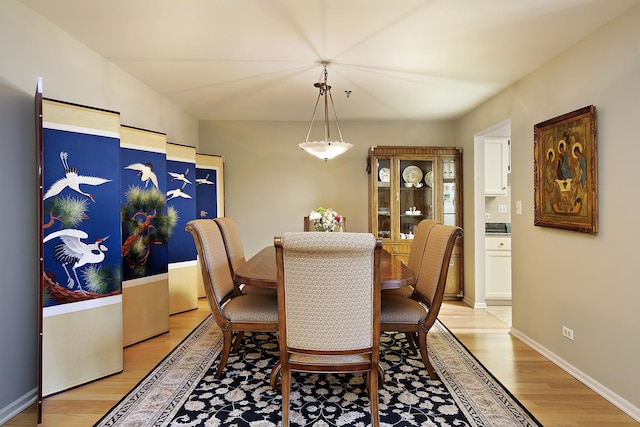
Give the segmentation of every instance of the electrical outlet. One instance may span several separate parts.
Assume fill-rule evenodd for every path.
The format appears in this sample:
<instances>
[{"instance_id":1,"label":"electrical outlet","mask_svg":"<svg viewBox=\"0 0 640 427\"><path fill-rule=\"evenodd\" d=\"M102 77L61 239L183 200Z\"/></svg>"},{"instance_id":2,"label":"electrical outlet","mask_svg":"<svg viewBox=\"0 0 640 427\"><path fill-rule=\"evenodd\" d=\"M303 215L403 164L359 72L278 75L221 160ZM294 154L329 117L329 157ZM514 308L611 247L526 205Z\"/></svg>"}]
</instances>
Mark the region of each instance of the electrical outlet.
<instances>
[{"instance_id":1,"label":"electrical outlet","mask_svg":"<svg viewBox=\"0 0 640 427\"><path fill-rule=\"evenodd\" d=\"M507 205L503 204L499 204L501 205L498 205L498 213L501 213L506 214L508 212L507 209Z\"/></svg>"},{"instance_id":2,"label":"electrical outlet","mask_svg":"<svg viewBox=\"0 0 640 427\"><path fill-rule=\"evenodd\" d=\"M562 331L563 336L571 340L574 340L574 331L571 329L565 326L563 326Z\"/></svg>"}]
</instances>

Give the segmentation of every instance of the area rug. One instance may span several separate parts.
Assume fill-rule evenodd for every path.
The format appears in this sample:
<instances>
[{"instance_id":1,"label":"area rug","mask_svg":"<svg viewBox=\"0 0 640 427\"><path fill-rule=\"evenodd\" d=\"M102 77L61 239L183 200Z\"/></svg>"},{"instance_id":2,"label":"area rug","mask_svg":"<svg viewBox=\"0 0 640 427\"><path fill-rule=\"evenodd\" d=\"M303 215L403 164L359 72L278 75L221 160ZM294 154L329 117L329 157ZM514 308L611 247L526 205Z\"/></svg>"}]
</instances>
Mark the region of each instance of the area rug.
<instances>
[{"instance_id":1,"label":"area rug","mask_svg":"<svg viewBox=\"0 0 640 427\"><path fill-rule=\"evenodd\" d=\"M210 316L199 326L140 383L98 422L95 426L236 426L265 427L278 426L281 419L281 395L270 388L269 377L271 368L278 359L278 346L274 335L267 333L246 334L239 352L231 355L221 377L216 380L213 375L217 367L222 335ZM379 409L381 426L542 426L539 422L491 375L442 323L436 322L429 333L428 342L431 360L439 379L431 381L419 356L411 353L403 334L383 334L381 362L386 374L384 385L379 391ZM335 426L350 426L362 427L370 425L369 404L363 375L351 374L299 374L294 374L291 397L291 425L316 427Z\"/></svg>"}]
</instances>

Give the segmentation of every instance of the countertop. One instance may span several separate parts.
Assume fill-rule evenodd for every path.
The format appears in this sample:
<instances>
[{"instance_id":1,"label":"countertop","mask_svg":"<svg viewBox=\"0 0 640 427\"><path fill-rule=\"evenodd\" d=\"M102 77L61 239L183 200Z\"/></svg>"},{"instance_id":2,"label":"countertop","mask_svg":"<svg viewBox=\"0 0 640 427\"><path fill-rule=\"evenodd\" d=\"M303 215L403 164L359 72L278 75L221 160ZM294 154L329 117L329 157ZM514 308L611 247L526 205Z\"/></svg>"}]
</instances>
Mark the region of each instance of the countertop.
<instances>
[{"instance_id":1,"label":"countertop","mask_svg":"<svg viewBox=\"0 0 640 427\"><path fill-rule=\"evenodd\" d=\"M501 237L510 236L511 232L511 223L485 223L485 234L488 236L496 236Z\"/></svg>"}]
</instances>

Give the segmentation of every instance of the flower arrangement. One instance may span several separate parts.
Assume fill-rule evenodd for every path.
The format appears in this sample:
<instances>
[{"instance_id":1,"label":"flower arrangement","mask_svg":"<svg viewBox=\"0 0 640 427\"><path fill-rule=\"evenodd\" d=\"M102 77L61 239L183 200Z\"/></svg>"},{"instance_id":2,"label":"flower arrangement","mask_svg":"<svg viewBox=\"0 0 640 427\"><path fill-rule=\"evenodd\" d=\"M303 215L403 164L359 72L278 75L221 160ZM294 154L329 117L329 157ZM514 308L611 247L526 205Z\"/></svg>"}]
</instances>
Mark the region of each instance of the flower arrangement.
<instances>
[{"instance_id":1,"label":"flower arrangement","mask_svg":"<svg viewBox=\"0 0 640 427\"><path fill-rule=\"evenodd\" d=\"M337 231L341 228L342 222L342 217L335 211L330 208L328 209L321 207L313 211L309 215L309 219L313 221L316 231L320 231L329 232Z\"/></svg>"}]
</instances>

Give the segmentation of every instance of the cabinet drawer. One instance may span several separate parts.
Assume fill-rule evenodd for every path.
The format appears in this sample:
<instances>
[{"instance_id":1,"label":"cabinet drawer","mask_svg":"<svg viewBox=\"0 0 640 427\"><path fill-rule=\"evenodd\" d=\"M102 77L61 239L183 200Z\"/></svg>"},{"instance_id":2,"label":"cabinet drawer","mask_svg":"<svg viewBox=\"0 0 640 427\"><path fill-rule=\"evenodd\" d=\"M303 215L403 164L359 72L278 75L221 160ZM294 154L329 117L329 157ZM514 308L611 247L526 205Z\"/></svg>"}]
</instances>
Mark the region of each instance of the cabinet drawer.
<instances>
[{"instance_id":1,"label":"cabinet drawer","mask_svg":"<svg viewBox=\"0 0 640 427\"><path fill-rule=\"evenodd\" d=\"M489 237L485 239L485 250L511 250L511 239L508 237Z\"/></svg>"}]
</instances>

